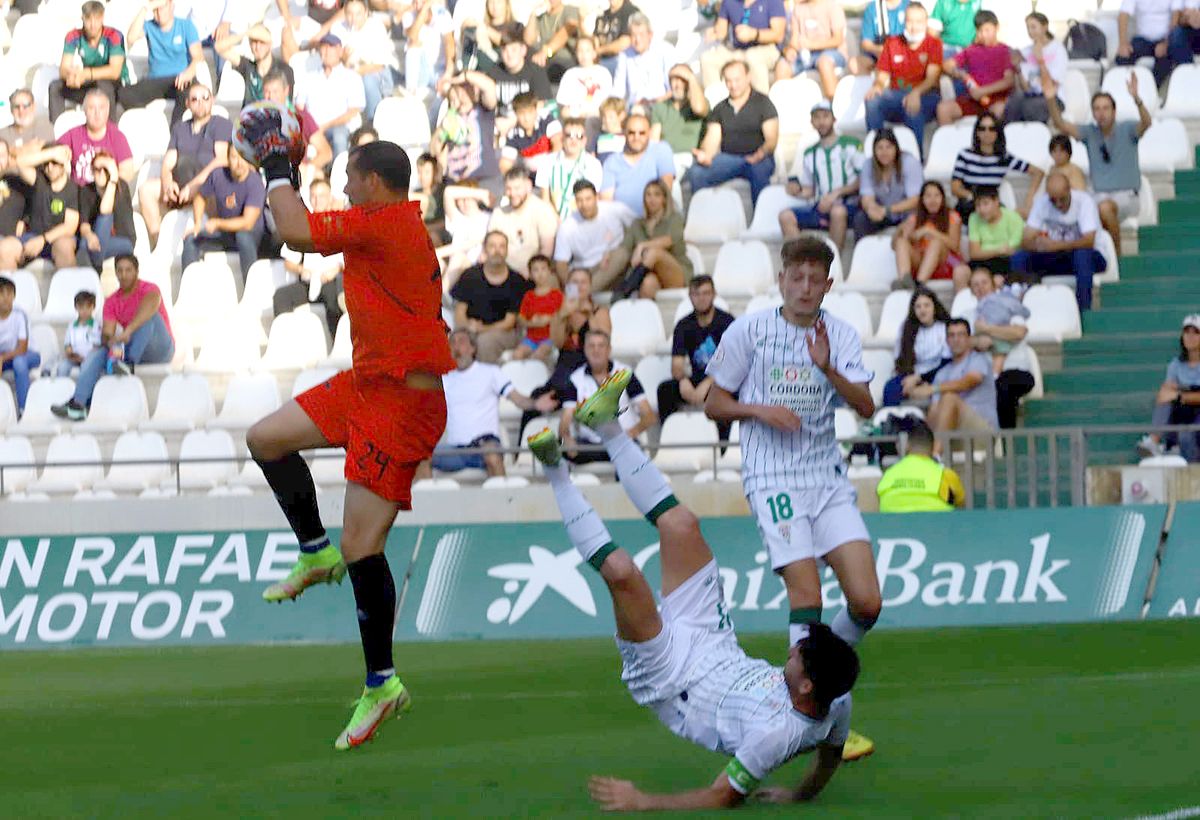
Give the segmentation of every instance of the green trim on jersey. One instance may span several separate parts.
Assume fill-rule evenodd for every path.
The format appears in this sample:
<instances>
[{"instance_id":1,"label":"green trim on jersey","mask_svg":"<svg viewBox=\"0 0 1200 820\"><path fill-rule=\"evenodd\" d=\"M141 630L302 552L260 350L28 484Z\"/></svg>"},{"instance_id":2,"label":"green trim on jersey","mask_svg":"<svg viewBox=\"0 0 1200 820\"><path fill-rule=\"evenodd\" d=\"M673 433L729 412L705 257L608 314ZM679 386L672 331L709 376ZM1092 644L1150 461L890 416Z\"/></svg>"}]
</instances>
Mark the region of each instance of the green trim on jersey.
<instances>
[{"instance_id":1,"label":"green trim on jersey","mask_svg":"<svg viewBox=\"0 0 1200 820\"><path fill-rule=\"evenodd\" d=\"M744 794L748 794L758 787L760 780L752 775L735 756L729 762L724 771L735 789Z\"/></svg>"},{"instance_id":2,"label":"green trim on jersey","mask_svg":"<svg viewBox=\"0 0 1200 820\"><path fill-rule=\"evenodd\" d=\"M614 543L610 542L597 550L597 551L587 562L599 573L603 564L609 555L618 548Z\"/></svg>"},{"instance_id":3,"label":"green trim on jersey","mask_svg":"<svg viewBox=\"0 0 1200 820\"><path fill-rule=\"evenodd\" d=\"M679 500L672 494L661 501L644 516L652 524L656 524L657 520L664 514L671 509L679 505Z\"/></svg>"}]
</instances>

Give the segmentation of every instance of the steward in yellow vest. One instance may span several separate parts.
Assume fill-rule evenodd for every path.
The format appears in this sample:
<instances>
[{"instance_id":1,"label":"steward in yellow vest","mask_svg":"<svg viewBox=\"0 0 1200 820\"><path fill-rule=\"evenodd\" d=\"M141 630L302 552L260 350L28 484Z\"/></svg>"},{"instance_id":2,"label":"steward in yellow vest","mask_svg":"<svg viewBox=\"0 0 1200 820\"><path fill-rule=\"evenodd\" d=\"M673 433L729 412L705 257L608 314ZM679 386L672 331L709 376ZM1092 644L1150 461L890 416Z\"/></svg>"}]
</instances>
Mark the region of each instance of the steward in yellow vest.
<instances>
[{"instance_id":1,"label":"steward in yellow vest","mask_svg":"<svg viewBox=\"0 0 1200 820\"><path fill-rule=\"evenodd\" d=\"M965 505L965 490L956 472L932 459L933 434L923 423L917 422L908 435L907 455L884 473L877 487L880 512L927 512L948 511Z\"/></svg>"}]
</instances>

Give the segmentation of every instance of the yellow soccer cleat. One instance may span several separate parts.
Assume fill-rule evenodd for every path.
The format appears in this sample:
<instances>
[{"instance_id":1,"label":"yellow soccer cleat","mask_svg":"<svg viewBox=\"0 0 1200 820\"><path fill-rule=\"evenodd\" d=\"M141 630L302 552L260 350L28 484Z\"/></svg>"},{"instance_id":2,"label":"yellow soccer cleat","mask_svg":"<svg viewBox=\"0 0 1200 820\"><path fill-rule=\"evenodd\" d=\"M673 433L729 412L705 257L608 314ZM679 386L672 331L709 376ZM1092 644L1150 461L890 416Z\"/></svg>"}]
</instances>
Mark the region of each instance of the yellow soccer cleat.
<instances>
[{"instance_id":1,"label":"yellow soccer cleat","mask_svg":"<svg viewBox=\"0 0 1200 820\"><path fill-rule=\"evenodd\" d=\"M872 754L875 750L875 746L874 742L865 736L855 731L851 730L844 745L842 758L844 762L850 762L862 759Z\"/></svg>"}]
</instances>

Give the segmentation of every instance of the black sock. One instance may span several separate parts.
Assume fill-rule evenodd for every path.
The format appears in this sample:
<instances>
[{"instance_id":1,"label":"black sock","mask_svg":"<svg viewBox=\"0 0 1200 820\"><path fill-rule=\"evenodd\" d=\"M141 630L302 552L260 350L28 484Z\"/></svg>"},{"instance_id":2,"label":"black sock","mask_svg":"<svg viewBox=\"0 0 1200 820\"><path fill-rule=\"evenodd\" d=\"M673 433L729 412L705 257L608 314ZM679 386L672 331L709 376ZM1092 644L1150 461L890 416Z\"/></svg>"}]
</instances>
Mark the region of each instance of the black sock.
<instances>
[{"instance_id":1,"label":"black sock","mask_svg":"<svg viewBox=\"0 0 1200 820\"><path fill-rule=\"evenodd\" d=\"M256 460L295 534L301 544L307 544L325 539L326 531L322 525L317 504L316 489L307 463L299 453L292 453L275 461Z\"/></svg>"},{"instance_id":2,"label":"black sock","mask_svg":"<svg viewBox=\"0 0 1200 820\"><path fill-rule=\"evenodd\" d=\"M381 553L358 560L347 565L355 596L360 633L368 675L393 668L392 647L396 600L396 591L393 577L385 555Z\"/></svg>"}]
</instances>

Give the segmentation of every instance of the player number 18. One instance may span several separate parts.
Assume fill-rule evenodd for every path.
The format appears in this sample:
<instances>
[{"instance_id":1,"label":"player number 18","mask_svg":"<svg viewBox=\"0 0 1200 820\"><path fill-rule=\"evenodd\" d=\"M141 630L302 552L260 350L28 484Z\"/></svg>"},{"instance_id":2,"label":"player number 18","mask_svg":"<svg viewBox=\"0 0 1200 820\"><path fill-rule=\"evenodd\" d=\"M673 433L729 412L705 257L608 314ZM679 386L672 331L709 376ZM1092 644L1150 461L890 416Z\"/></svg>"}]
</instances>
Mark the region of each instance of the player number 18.
<instances>
[{"instance_id":1,"label":"player number 18","mask_svg":"<svg viewBox=\"0 0 1200 820\"><path fill-rule=\"evenodd\" d=\"M793 516L793 510L790 496L786 493L779 493L778 495L765 499L771 513L773 523L777 523L782 520L790 520Z\"/></svg>"}]
</instances>

